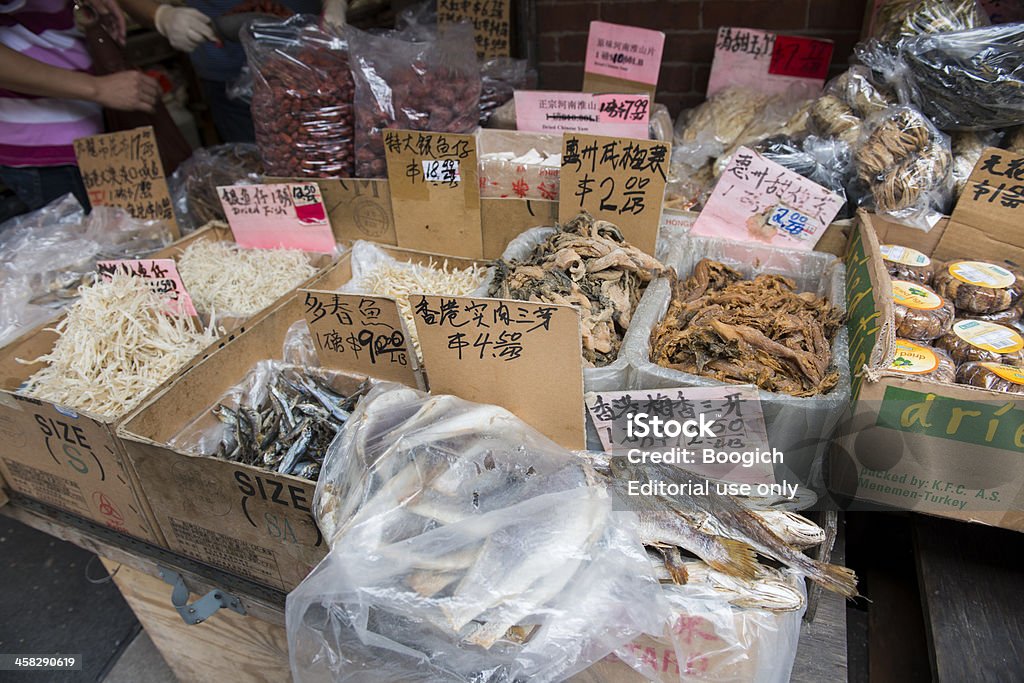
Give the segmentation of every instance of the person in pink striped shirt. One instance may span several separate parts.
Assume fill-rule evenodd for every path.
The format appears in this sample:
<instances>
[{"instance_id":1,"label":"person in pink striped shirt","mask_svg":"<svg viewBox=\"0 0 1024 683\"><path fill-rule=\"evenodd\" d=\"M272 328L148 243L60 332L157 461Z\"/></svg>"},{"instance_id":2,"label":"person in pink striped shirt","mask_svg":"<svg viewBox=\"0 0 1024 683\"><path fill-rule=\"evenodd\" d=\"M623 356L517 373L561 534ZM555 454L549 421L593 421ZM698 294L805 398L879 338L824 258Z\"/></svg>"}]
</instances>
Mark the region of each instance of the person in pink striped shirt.
<instances>
[{"instance_id":1,"label":"person in pink striped shirt","mask_svg":"<svg viewBox=\"0 0 1024 683\"><path fill-rule=\"evenodd\" d=\"M152 111L160 95L159 83L137 71L126 71L103 77L90 74L91 63L82 33L75 27L74 6L71 0L0 0L0 181L14 192L29 210L34 210L71 191L87 209L88 201L76 164L72 143L77 138L103 132L102 107L131 111ZM117 28L115 39L124 43L125 18L114 0L90 0L90 4L97 13L111 15Z\"/></svg>"}]
</instances>

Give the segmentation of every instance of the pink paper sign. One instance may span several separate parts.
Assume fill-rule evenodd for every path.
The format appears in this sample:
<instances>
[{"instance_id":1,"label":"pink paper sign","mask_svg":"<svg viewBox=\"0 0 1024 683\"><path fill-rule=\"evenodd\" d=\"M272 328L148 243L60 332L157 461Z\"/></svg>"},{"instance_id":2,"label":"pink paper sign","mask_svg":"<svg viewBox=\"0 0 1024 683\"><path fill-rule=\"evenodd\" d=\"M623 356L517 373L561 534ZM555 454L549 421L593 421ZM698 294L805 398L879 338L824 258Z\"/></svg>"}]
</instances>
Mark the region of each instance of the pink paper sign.
<instances>
[{"instance_id":1,"label":"pink paper sign","mask_svg":"<svg viewBox=\"0 0 1024 683\"><path fill-rule=\"evenodd\" d=\"M217 188L220 199L236 242L243 248L281 248L296 249L308 252L332 253L336 245L318 185L314 182L304 183L221 186Z\"/></svg>"},{"instance_id":2,"label":"pink paper sign","mask_svg":"<svg viewBox=\"0 0 1024 683\"><path fill-rule=\"evenodd\" d=\"M543 91L515 91L517 129L523 131L551 133L575 132L616 137L647 139L650 101L646 94L610 95L595 95L590 93Z\"/></svg>"},{"instance_id":3,"label":"pink paper sign","mask_svg":"<svg viewBox=\"0 0 1024 683\"><path fill-rule=\"evenodd\" d=\"M694 224L693 234L807 250L812 249L845 202L841 196L765 158L748 148L742 146L735 154L719 179L709 199Z\"/></svg>"},{"instance_id":4,"label":"pink paper sign","mask_svg":"<svg viewBox=\"0 0 1024 683\"><path fill-rule=\"evenodd\" d=\"M832 41L795 36L784 36L761 30L720 26L718 33L707 93L708 97L728 87L743 87L767 94L792 93L797 96L814 94L821 90L827 76L833 50Z\"/></svg>"},{"instance_id":5,"label":"pink paper sign","mask_svg":"<svg viewBox=\"0 0 1024 683\"><path fill-rule=\"evenodd\" d=\"M174 259L143 259L127 260L97 261L97 272L104 277L109 277L118 272L146 279L154 292L166 297L171 303L172 311L180 315L198 316L192 300L183 283L175 263Z\"/></svg>"},{"instance_id":6,"label":"pink paper sign","mask_svg":"<svg viewBox=\"0 0 1024 683\"><path fill-rule=\"evenodd\" d=\"M592 20L590 26L585 67L586 72L594 74L652 85L657 85L659 75L665 38L665 34L658 31Z\"/></svg>"}]
</instances>

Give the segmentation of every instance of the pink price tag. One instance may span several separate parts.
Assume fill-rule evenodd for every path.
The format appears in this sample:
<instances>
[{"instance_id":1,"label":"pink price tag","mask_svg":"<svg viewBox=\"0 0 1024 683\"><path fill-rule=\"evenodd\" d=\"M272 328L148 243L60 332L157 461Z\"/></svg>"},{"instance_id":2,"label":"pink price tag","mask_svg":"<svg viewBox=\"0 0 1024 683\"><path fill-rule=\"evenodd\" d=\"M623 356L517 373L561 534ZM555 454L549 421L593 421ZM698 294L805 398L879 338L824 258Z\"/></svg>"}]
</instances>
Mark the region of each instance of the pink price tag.
<instances>
[{"instance_id":1,"label":"pink price tag","mask_svg":"<svg viewBox=\"0 0 1024 683\"><path fill-rule=\"evenodd\" d=\"M659 31L597 21L592 21L590 25L585 66L585 71L594 74L651 85L657 85L665 39L665 34Z\"/></svg>"},{"instance_id":2,"label":"pink price tag","mask_svg":"<svg viewBox=\"0 0 1024 683\"><path fill-rule=\"evenodd\" d=\"M176 315L198 316L191 298L182 281L174 259L105 260L97 262L97 272L103 277L110 277L118 272L146 279L155 292L167 298L171 303L172 310Z\"/></svg>"},{"instance_id":3,"label":"pink price tag","mask_svg":"<svg viewBox=\"0 0 1024 683\"><path fill-rule=\"evenodd\" d=\"M833 45L832 41L780 35L762 30L731 27L719 27L707 93L710 96L727 88L740 87L771 95L780 94L791 94L795 97L810 96L819 92L824 84L832 57Z\"/></svg>"},{"instance_id":4,"label":"pink price tag","mask_svg":"<svg viewBox=\"0 0 1024 683\"><path fill-rule=\"evenodd\" d=\"M812 250L845 202L841 196L763 157L747 147L741 147L735 154L717 182L711 196L695 222L692 230L693 234L807 250Z\"/></svg>"},{"instance_id":5,"label":"pink price tag","mask_svg":"<svg viewBox=\"0 0 1024 683\"><path fill-rule=\"evenodd\" d=\"M313 182L309 183L219 186L217 191L236 242L243 248L282 248L321 253L332 253L335 247L334 237L318 185Z\"/></svg>"},{"instance_id":6,"label":"pink price tag","mask_svg":"<svg viewBox=\"0 0 1024 683\"><path fill-rule=\"evenodd\" d=\"M590 93L547 91L518 91L514 93L516 107L517 129L521 131L553 133L574 132L615 137L648 138L649 99L648 95L595 95ZM635 115L640 115L640 120L631 120Z\"/></svg>"}]
</instances>

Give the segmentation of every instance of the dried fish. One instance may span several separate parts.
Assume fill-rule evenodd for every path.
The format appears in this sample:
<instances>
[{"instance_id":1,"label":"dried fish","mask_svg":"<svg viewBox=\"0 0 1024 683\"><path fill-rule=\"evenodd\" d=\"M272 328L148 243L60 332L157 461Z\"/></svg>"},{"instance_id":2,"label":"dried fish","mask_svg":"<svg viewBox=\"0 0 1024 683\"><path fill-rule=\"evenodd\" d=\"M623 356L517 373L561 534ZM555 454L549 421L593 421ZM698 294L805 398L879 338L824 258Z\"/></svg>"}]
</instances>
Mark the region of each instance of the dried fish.
<instances>
[{"instance_id":1,"label":"dried fish","mask_svg":"<svg viewBox=\"0 0 1024 683\"><path fill-rule=\"evenodd\" d=\"M745 281L740 273L719 262L703 258L689 278L677 283L666 316L651 333L651 359L657 364L693 374L713 377L723 382L755 384L762 389L801 397L827 393L837 385L840 373L832 367L832 343L844 319L842 312L828 301L810 293L796 294L793 281L777 275L763 275Z\"/></svg>"},{"instance_id":2,"label":"dried fish","mask_svg":"<svg viewBox=\"0 0 1024 683\"><path fill-rule=\"evenodd\" d=\"M623 338L646 284L664 271L664 266L655 259L627 243L617 227L610 222L598 220L583 212L536 247L525 261L496 261L496 273L489 290L490 296L528 301L574 305L580 310L583 330L583 355L587 365L599 367L616 361Z\"/></svg>"},{"instance_id":3,"label":"dried fish","mask_svg":"<svg viewBox=\"0 0 1024 683\"><path fill-rule=\"evenodd\" d=\"M218 335L212 328L197 329L192 319L169 314L165 300L153 291L143 279L117 272L111 279L80 289L80 297L54 329L58 337L50 353L25 363L47 363L30 377L20 392L57 404L111 418L124 415L206 347L215 341Z\"/></svg>"},{"instance_id":4,"label":"dried fish","mask_svg":"<svg viewBox=\"0 0 1024 683\"><path fill-rule=\"evenodd\" d=\"M213 454L218 457L312 480L318 479L327 448L340 430L358 400L372 386L366 381L357 390L346 396L333 390L316 372L295 366L277 367L271 365L270 374L261 390L245 400L250 401L235 409L221 402L211 411L225 427Z\"/></svg>"}]
</instances>

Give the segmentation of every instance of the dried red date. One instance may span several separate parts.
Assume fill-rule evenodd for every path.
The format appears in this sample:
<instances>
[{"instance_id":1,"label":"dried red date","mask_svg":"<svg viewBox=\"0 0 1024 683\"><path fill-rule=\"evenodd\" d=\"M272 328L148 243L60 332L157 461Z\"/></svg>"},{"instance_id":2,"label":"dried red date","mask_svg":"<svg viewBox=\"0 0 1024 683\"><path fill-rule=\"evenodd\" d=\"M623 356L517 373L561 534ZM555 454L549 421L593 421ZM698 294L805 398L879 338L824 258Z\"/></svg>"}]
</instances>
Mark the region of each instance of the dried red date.
<instances>
[{"instance_id":1,"label":"dried red date","mask_svg":"<svg viewBox=\"0 0 1024 683\"><path fill-rule=\"evenodd\" d=\"M353 83L349 66L348 46L344 41L320 29L309 17L298 16L281 23L256 22L243 32L243 44L254 75L252 109L257 143L268 175L294 177L351 177L353 173Z\"/></svg>"},{"instance_id":2,"label":"dried red date","mask_svg":"<svg viewBox=\"0 0 1024 683\"><path fill-rule=\"evenodd\" d=\"M388 128L458 133L469 133L478 125L481 84L472 31L469 27L455 26L440 41L410 42L393 37L370 35L354 29L349 33L355 79L355 172L358 177L385 177L386 168L382 131Z\"/></svg>"}]
</instances>

